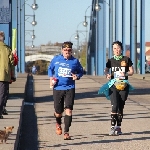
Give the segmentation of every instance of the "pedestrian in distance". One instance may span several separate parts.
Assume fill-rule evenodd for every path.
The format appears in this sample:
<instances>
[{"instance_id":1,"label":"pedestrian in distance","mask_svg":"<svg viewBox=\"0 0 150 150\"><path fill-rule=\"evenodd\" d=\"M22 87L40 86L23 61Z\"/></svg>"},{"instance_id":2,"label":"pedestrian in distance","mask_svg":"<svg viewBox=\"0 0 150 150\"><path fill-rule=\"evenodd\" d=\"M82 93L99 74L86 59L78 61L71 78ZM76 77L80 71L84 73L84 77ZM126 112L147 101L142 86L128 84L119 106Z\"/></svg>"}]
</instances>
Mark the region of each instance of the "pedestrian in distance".
<instances>
[{"instance_id":1,"label":"pedestrian in distance","mask_svg":"<svg viewBox=\"0 0 150 150\"><path fill-rule=\"evenodd\" d=\"M72 119L72 112L74 103L75 91L75 80L79 80L83 75L83 68L80 63L78 59L74 58L72 55L72 45L74 45L70 42L64 42L62 45L62 54L55 56L50 63L50 64L48 68L48 75L50 78L50 87L53 87L53 93L54 105L55 113L54 111L54 116L56 119L56 134L61 135L62 133L61 121L64 110L65 110L64 123L64 140L70 140L71 138L69 134L69 129L71 125Z\"/></svg>"},{"instance_id":2,"label":"pedestrian in distance","mask_svg":"<svg viewBox=\"0 0 150 150\"><path fill-rule=\"evenodd\" d=\"M36 67L37 66L33 65L32 70L32 74L35 75L37 71Z\"/></svg>"},{"instance_id":3,"label":"pedestrian in distance","mask_svg":"<svg viewBox=\"0 0 150 150\"><path fill-rule=\"evenodd\" d=\"M109 99L110 99L112 108L111 113L111 130L109 134L110 135L121 135L122 133L121 128L121 124L123 117L123 111L125 103L125 102L127 99L129 92L129 91L135 89L129 84L128 80L128 76L132 76L134 72L133 65L132 67L133 64L130 58L126 56L123 56L122 53L123 51L122 44L120 41L116 41L112 43L112 44L114 56L110 59L109 58L107 64L106 62L106 67L104 71L105 74L107 79L109 79L109 82L102 86L99 91L99 94L105 94L108 100Z\"/></svg>"},{"instance_id":4,"label":"pedestrian in distance","mask_svg":"<svg viewBox=\"0 0 150 150\"><path fill-rule=\"evenodd\" d=\"M8 98L8 96L9 84L12 78L16 79L15 78L14 65L14 59L11 48L7 45L4 43L5 37L5 35L3 31L0 31L0 67L1 71L0 76L0 88L1 86L0 91L0 119L4 118L3 117L2 115L3 111L4 104L5 104Z\"/></svg>"}]
</instances>

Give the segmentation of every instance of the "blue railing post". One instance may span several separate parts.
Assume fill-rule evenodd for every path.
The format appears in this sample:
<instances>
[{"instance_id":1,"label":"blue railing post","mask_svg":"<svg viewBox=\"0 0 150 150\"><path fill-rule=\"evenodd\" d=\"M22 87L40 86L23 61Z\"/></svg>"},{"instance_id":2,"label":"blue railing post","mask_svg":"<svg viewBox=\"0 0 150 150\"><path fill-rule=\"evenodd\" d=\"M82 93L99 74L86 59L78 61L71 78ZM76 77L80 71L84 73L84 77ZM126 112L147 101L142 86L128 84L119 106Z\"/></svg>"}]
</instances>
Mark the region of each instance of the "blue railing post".
<instances>
[{"instance_id":1,"label":"blue railing post","mask_svg":"<svg viewBox=\"0 0 150 150\"><path fill-rule=\"evenodd\" d=\"M20 35L21 41L21 53L20 51L21 55L20 61L21 65L20 63L21 70L21 73L24 73L25 71L25 0L21 0L21 21L20 19L21 23L21 37Z\"/></svg>"},{"instance_id":2,"label":"blue railing post","mask_svg":"<svg viewBox=\"0 0 150 150\"><path fill-rule=\"evenodd\" d=\"M12 3L12 28L14 31L15 29L17 33L17 0L13 0ZM17 51L17 38L18 37L14 37L16 35L12 35L13 37L11 38L12 40L10 41L14 40L13 42L16 42L11 44L15 44L16 47L15 47ZM15 68L15 73L17 78L17 65ZM14 32L12 31L11 31L12 33ZM15 41L14 38L15 38L16 38ZM13 49L12 48L12 50L13 50Z\"/></svg>"},{"instance_id":3,"label":"blue railing post","mask_svg":"<svg viewBox=\"0 0 150 150\"><path fill-rule=\"evenodd\" d=\"M104 36L103 38L104 28L104 26L103 21L104 23L103 16L104 12L103 11L104 5L103 5L103 1L99 1L102 2L101 5L101 9L103 9L98 12L97 13L97 34L96 38L97 36L96 42L97 40L96 46L97 44L97 50L96 48L97 52L97 60L96 58L97 66L97 75L103 75L104 73L104 48L103 44L104 44L103 40Z\"/></svg>"},{"instance_id":4,"label":"blue railing post","mask_svg":"<svg viewBox=\"0 0 150 150\"><path fill-rule=\"evenodd\" d=\"M140 20L140 42L141 40L140 45L140 74L145 74L145 0L141 0L140 3L141 8L140 9L140 15L141 13Z\"/></svg>"},{"instance_id":5,"label":"blue railing post","mask_svg":"<svg viewBox=\"0 0 150 150\"><path fill-rule=\"evenodd\" d=\"M21 68L20 63L21 65L20 61L21 63L21 52L20 54L21 50L21 20L20 22L21 18L21 11L20 13L21 9L20 11L21 7L21 1L19 0L17 0L17 54L19 58L19 61L17 67L17 72L21 73L19 72L21 72Z\"/></svg>"},{"instance_id":6,"label":"blue railing post","mask_svg":"<svg viewBox=\"0 0 150 150\"><path fill-rule=\"evenodd\" d=\"M120 0L115 0L115 41L118 41L119 39L119 4Z\"/></svg>"},{"instance_id":7,"label":"blue railing post","mask_svg":"<svg viewBox=\"0 0 150 150\"><path fill-rule=\"evenodd\" d=\"M113 0L109 0L109 58L113 57L112 56L112 50L113 36Z\"/></svg>"},{"instance_id":8,"label":"blue railing post","mask_svg":"<svg viewBox=\"0 0 150 150\"><path fill-rule=\"evenodd\" d=\"M135 72L136 74L137 68L137 0L131 0L130 3L130 52L131 60L132 60Z\"/></svg>"},{"instance_id":9,"label":"blue railing post","mask_svg":"<svg viewBox=\"0 0 150 150\"><path fill-rule=\"evenodd\" d=\"M125 41L126 43L125 39L126 35L125 30L126 26L125 25L125 0L122 0L122 39L123 51L123 55L125 55L126 51L126 44Z\"/></svg>"},{"instance_id":10,"label":"blue railing post","mask_svg":"<svg viewBox=\"0 0 150 150\"><path fill-rule=\"evenodd\" d=\"M104 0L103 1L103 72L106 67L106 7L107 3L105 2L104 1Z\"/></svg>"}]
</instances>

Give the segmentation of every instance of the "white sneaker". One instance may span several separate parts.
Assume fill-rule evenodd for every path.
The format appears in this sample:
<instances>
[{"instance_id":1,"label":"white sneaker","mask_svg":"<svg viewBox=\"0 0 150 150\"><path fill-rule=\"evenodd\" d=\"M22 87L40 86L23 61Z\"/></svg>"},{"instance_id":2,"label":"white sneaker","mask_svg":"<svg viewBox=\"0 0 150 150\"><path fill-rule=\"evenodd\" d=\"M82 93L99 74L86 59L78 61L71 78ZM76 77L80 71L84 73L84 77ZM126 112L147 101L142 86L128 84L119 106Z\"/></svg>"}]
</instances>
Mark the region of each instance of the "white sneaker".
<instances>
[{"instance_id":1,"label":"white sneaker","mask_svg":"<svg viewBox=\"0 0 150 150\"><path fill-rule=\"evenodd\" d=\"M115 127L113 126L112 125L109 135L115 135Z\"/></svg>"}]
</instances>

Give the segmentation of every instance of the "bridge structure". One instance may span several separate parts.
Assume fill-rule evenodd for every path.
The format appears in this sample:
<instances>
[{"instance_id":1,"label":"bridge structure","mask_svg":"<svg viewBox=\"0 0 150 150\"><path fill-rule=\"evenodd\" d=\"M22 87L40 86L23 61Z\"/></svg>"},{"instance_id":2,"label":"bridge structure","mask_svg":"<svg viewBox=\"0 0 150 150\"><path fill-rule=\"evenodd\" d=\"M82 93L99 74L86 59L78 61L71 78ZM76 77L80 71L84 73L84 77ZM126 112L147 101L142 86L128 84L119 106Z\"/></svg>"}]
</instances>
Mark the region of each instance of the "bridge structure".
<instances>
[{"instance_id":1,"label":"bridge structure","mask_svg":"<svg viewBox=\"0 0 150 150\"><path fill-rule=\"evenodd\" d=\"M25 60L26 64L28 62L39 60L43 60L51 62L52 58L53 60L54 55L40 54L35 54L33 55L25 56Z\"/></svg>"},{"instance_id":2,"label":"bridge structure","mask_svg":"<svg viewBox=\"0 0 150 150\"><path fill-rule=\"evenodd\" d=\"M44 46L46 45L42 45L39 47L34 47L34 48L27 46L25 49L25 63L38 60L43 60L50 61L51 63L52 58L56 55L57 55L61 53L61 47L59 46L50 45Z\"/></svg>"},{"instance_id":3,"label":"bridge structure","mask_svg":"<svg viewBox=\"0 0 150 150\"><path fill-rule=\"evenodd\" d=\"M130 23L130 36L129 34L130 42L130 56L134 64L134 68L136 68L136 54L137 48L136 50L137 38L137 26L140 26L140 61L141 65L140 66L140 74L145 74L145 16L145 0L140 0L140 5L138 5L139 9L140 9L139 24L137 24L137 0L130 0L130 2L123 0L91 0L91 6L90 25L88 26L89 30L88 42L87 51L87 74L103 75L103 71L105 67L106 61L106 31L108 30L109 34L108 41L109 39L108 53L110 59L112 56L112 42L118 40L122 41L124 49L126 44L125 38L126 40L126 27L125 22L126 16L125 18L127 12L125 11L126 7L130 7L130 13L129 17ZM4 31L6 36L5 39L5 43L12 46L14 38L13 30L17 31L16 41L15 39L17 51L20 60L17 69L18 72L23 73L25 72L25 55L26 51L25 44L25 4L26 0L4 0L0 5L0 30ZM100 6L101 9L98 11L96 11L95 6ZM119 13L119 9L121 7L121 12L122 16L120 20ZM119 24L121 21L122 31L119 30ZM109 13L109 17L107 18L105 13ZM106 22L108 22L109 26L107 29ZM120 40L119 36L120 32L122 36ZM121 3L122 6L118 5Z\"/></svg>"}]
</instances>

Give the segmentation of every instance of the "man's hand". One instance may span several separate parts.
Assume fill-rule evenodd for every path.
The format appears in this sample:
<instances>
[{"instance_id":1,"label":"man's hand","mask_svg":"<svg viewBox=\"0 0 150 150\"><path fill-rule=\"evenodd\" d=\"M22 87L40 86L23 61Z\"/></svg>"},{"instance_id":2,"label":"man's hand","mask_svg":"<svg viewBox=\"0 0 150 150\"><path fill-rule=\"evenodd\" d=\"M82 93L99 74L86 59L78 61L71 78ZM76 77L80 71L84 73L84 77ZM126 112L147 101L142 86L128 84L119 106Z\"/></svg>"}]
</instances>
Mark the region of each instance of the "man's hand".
<instances>
[{"instance_id":1,"label":"man's hand","mask_svg":"<svg viewBox=\"0 0 150 150\"><path fill-rule=\"evenodd\" d=\"M77 80L77 78L78 78L76 74L70 73L72 74L72 78L73 80Z\"/></svg>"},{"instance_id":2,"label":"man's hand","mask_svg":"<svg viewBox=\"0 0 150 150\"><path fill-rule=\"evenodd\" d=\"M11 77L11 81L14 82L16 81L16 77Z\"/></svg>"},{"instance_id":3,"label":"man's hand","mask_svg":"<svg viewBox=\"0 0 150 150\"><path fill-rule=\"evenodd\" d=\"M54 86L52 82L52 78L50 78L50 88L54 88L52 87Z\"/></svg>"}]
</instances>

